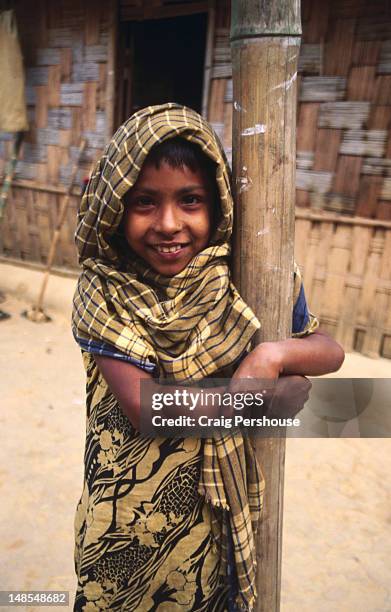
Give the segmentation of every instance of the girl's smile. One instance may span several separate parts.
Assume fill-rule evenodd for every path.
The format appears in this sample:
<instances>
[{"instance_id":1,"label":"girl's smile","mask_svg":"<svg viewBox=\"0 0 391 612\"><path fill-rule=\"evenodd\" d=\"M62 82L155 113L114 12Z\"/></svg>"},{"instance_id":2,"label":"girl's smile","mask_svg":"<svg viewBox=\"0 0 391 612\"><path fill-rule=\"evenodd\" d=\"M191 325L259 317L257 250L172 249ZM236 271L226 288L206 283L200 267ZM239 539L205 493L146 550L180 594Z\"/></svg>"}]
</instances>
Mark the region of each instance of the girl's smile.
<instances>
[{"instance_id":1,"label":"girl's smile","mask_svg":"<svg viewBox=\"0 0 391 612\"><path fill-rule=\"evenodd\" d=\"M134 186L125 197L126 209L124 216L124 229L127 242L134 252L141 257L157 272L166 276L173 276L182 271L197 254L208 246L212 227L211 223L214 193L213 187L202 169L191 170L188 166L173 167L163 160L158 167L153 163L145 163Z\"/></svg>"}]
</instances>

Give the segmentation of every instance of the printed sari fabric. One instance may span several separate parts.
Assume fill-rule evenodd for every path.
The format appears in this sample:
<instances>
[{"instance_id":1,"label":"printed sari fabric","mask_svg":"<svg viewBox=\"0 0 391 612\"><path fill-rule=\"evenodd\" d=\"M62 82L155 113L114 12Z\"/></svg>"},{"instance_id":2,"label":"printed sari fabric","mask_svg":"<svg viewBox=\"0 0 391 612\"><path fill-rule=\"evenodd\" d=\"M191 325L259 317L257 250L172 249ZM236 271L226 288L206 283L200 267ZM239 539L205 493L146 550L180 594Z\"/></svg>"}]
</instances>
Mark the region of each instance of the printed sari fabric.
<instances>
[{"instance_id":1,"label":"printed sari fabric","mask_svg":"<svg viewBox=\"0 0 391 612\"><path fill-rule=\"evenodd\" d=\"M78 585L74 610L86 611L111 610L163 611L190 610L221 611L227 608L228 589L221 566L221 557L212 536L210 509L198 492L202 463L202 442L196 438L153 439L140 435L131 425L107 387L91 355L83 353L87 375L87 425L84 491L78 506L75 520L76 552L75 556Z\"/></svg>"}]
</instances>

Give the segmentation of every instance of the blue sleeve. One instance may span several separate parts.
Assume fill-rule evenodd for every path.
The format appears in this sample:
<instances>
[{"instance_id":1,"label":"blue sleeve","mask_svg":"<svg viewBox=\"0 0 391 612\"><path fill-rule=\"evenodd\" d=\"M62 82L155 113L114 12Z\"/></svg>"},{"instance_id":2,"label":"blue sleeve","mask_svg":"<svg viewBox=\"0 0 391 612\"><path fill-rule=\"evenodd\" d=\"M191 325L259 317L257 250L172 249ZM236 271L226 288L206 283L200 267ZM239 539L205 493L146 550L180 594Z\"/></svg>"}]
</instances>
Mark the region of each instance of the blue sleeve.
<instances>
[{"instance_id":1,"label":"blue sleeve","mask_svg":"<svg viewBox=\"0 0 391 612\"><path fill-rule=\"evenodd\" d=\"M75 336L75 340L83 351L96 355L105 356L127 362L132 364L151 374L156 374L157 368L156 364L146 361L142 362L119 351L114 347L107 343L101 341L87 340L82 339Z\"/></svg>"},{"instance_id":2,"label":"blue sleeve","mask_svg":"<svg viewBox=\"0 0 391 612\"><path fill-rule=\"evenodd\" d=\"M303 285L301 285L300 291L296 301L293 308L292 319L292 333L296 334L303 332L308 325L310 321L310 313L309 313L305 296Z\"/></svg>"}]
</instances>

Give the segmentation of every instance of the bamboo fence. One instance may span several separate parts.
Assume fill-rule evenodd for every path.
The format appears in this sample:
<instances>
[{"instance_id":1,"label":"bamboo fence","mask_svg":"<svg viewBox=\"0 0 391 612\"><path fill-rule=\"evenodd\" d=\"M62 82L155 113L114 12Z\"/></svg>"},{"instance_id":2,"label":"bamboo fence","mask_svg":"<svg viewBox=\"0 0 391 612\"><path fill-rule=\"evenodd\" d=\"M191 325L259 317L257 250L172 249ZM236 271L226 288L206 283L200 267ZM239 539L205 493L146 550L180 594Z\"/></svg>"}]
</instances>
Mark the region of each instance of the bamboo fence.
<instances>
[{"instance_id":1,"label":"bamboo fence","mask_svg":"<svg viewBox=\"0 0 391 612\"><path fill-rule=\"evenodd\" d=\"M336 214L317 212L305 209L296 209L295 257L303 273L307 299L313 312L319 317L323 328L338 340L347 351L355 350L373 357L383 356L391 359L391 222L355 217L346 217L342 219Z\"/></svg>"}]
</instances>

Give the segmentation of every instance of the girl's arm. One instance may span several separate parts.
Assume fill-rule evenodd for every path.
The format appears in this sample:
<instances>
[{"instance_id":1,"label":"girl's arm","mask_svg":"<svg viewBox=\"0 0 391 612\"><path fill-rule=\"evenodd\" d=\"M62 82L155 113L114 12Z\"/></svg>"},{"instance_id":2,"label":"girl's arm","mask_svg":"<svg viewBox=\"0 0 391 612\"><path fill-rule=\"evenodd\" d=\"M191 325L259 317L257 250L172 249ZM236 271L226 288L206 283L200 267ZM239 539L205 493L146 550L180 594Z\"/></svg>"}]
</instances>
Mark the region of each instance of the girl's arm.
<instances>
[{"instance_id":1,"label":"girl's arm","mask_svg":"<svg viewBox=\"0 0 391 612\"><path fill-rule=\"evenodd\" d=\"M235 373L234 378L276 379L281 375L293 375L316 376L339 370L344 360L344 350L334 339L317 329L314 333L302 338L292 338L281 341L261 343L253 349L242 362Z\"/></svg>"},{"instance_id":2,"label":"girl's arm","mask_svg":"<svg viewBox=\"0 0 391 612\"><path fill-rule=\"evenodd\" d=\"M344 352L340 345L326 334L317 330L310 335L299 338L293 338L282 341L260 343L248 354L234 373L229 387L231 392L235 393L252 389L256 389L260 386L268 390L265 396L270 416L278 416L293 417L301 410L308 399L311 385L305 376L316 376L335 371L341 367L344 359Z\"/></svg>"},{"instance_id":3,"label":"girl's arm","mask_svg":"<svg viewBox=\"0 0 391 612\"><path fill-rule=\"evenodd\" d=\"M95 362L113 394L116 398L122 410L136 429L140 430L140 422L141 410L146 417L145 422L150 422L152 397L146 393L141 394L141 381L150 381L151 385L147 388L153 393L169 393L175 391L179 386L172 387L158 384L150 374L131 364L111 357L94 355ZM188 415L194 417L206 414L211 417L216 417L220 415L220 407L216 405L209 405L199 402L190 413L188 405L180 405L166 406L163 413L166 418L174 418L181 415ZM214 391L224 393L226 388L214 387ZM188 390L194 392L194 388Z\"/></svg>"},{"instance_id":4,"label":"girl's arm","mask_svg":"<svg viewBox=\"0 0 391 612\"><path fill-rule=\"evenodd\" d=\"M322 332L317 331L309 336L302 338L296 338L275 342L266 342L259 345L244 359L234 374L231 386L231 391L239 391L235 386L235 380L254 378L259 379L277 379L281 375L318 375L337 370L342 364L344 357L344 353L341 347L331 338ZM118 401L124 413L136 429L140 429L140 415L142 410L145 414L151 414L151 402L146 396L144 406L141 402L141 380L148 380L152 383L151 392L164 393L170 392L170 388L153 382L153 378L150 374L131 364L113 358L94 355L95 360L111 391ZM199 403L191 414L196 417L202 414L207 414L211 417L216 417L220 415L220 407L213 405L206 406ZM164 416L171 417L189 414L189 407L184 405L176 405L164 408ZM301 394L307 395L309 389L295 379ZM227 388L214 388L215 391L226 392Z\"/></svg>"},{"instance_id":5,"label":"girl's arm","mask_svg":"<svg viewBox=\"0 0 391 612\"><path fill-rule=\"evenodd\" d=\"M141 380L152 380L152 375L129 363L110 357L94 355L94 359L102 375L106 381L110 390L116 398L122 410L136 429L139 429L141 403L140 402Z\"/></svg>"}]
</instances>

